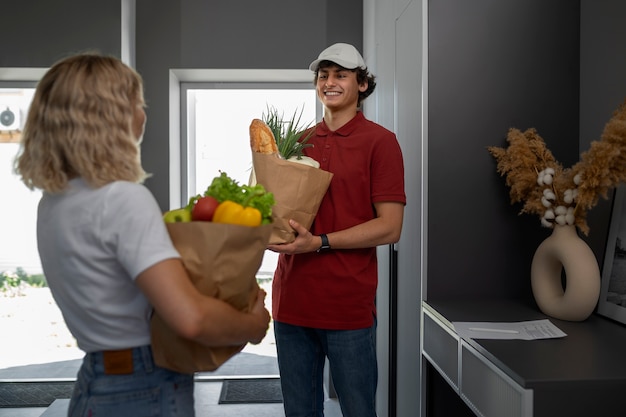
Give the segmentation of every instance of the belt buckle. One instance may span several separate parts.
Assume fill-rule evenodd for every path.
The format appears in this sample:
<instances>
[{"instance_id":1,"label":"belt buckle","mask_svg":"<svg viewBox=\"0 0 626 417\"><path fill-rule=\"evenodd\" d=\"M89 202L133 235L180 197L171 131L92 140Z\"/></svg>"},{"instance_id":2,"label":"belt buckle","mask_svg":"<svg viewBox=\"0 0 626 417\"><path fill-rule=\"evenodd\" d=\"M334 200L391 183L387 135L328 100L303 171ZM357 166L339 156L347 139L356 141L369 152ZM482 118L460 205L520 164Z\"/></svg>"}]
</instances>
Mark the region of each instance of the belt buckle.
<instances>
[{"instance_id":1,"label":"belt buckle","mask_svg":"<svg viewBox=\"0 0 626 417\"><path fill-rule=\"evenodd\" d=\"M133 362L132 349L123 349L125 350L104 351L103 356L104 370L106 375L116 375L133 374Z\"/></svg>"}]
</instances>

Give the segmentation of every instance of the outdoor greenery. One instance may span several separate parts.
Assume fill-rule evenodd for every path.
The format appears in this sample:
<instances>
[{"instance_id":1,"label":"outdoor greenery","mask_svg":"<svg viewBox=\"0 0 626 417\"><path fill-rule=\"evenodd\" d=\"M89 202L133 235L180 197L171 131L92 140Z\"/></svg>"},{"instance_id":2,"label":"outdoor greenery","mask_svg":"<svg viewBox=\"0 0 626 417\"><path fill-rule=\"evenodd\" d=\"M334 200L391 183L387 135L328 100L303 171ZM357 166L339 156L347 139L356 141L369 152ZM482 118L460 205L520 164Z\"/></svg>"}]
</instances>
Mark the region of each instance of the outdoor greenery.
<instances>
[{"instance_id":1,"label":"outdoor greenery","mask_svg":"<svg viewBox=\"0 0 626 417\"><path fill-rule=\"evenodd\" d=\"M5 271L0 273L0 293L20 294L19 289L23 286L27 286L39 288L49 287L43 274L36 274L32 275L27 273L23 268L19 267L14 271ZM261 285L268 283L272 280L272 276L257 276L257 282Z\"/></svg>"},{"instance_id":2,"label":"outdoor greenery","mask_svg":"<svg viewBox=\"0 0 626 417\"><path fill-rule=\"evenodd\" d=\"M47 282L43 274L36 274L32 275L27 273L23 268L19 267L14 271L5 271L0 274L0 292L14 292L19 289L22 285L26 285L34 287L47 287Z\"/></svg>"}]
</instances>

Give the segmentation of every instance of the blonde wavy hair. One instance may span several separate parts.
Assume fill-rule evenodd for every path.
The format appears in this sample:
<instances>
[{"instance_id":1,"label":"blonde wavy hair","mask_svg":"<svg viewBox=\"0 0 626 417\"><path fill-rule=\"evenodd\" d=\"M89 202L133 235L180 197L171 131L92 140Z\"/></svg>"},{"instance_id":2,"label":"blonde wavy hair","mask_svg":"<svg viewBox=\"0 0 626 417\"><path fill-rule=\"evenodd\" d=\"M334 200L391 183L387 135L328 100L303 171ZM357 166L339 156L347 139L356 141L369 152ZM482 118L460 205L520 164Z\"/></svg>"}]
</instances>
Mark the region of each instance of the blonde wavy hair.
<instances>
[{"instance_id":1,"label":"blonde wavy hair","mask_svg":"<svg viewBox=\"0 0 626 417\"><path fill-rule=\"evenodd\" d=\"M52 193L63 191L71 178L81 177L94 188L119 180L142 182L147 176L140 163L140 139L133 135L132 123L137 106L144 106L143 95L143 82L140 75L115 57L103 56L97 53L82 53L64 59L54 64L38 83L27 117L18 154L15 160L14 170L30 190L37 188Z\"/></svg>"}]
</instances>

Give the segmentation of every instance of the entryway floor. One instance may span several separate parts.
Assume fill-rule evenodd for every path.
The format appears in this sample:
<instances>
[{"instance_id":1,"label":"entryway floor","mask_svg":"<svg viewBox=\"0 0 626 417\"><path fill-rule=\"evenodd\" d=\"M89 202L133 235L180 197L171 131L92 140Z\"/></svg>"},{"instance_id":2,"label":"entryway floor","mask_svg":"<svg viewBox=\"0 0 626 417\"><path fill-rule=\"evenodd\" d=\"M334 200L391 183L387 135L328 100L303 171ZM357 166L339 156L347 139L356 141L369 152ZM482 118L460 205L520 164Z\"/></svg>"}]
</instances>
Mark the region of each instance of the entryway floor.
<instances>
[{"instance_id":1,"label":"entryway floor","mask_svg":"<svg viewBox=\"0 0 626 417\"><path fill-rule=\"evenodd\" d=\"M284 417L284 412L281 403L259 404L218 404L223 381L227 379L242 378L278 378L278 368L275 356L266 356L242 352L231 359L215 372L205 372L196 374L195 395L196 417L209 416L232 417L248 416L253 417ZM4 381L49 379L74 379L81 363L80 359L12 367L0 369L0 382ZM66 417L68 400L58 400L48 408L0 408L0 417ZM335 399L328 399L325 404L325 417L342 417L338 403Z\"/></svg>"}]
</instances>

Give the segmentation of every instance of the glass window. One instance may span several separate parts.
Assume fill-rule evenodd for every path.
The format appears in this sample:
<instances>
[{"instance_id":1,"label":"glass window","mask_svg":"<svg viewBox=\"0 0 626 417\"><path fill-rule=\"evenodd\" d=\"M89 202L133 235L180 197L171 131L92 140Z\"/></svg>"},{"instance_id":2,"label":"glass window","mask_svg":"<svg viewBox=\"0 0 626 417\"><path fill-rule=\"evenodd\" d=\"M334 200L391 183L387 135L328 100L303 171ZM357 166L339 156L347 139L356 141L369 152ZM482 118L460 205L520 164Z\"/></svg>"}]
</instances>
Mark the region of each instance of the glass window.
<instances>
[{"instance_id":1,"label":"glass window","mask_svg":"<svg viewBox=\"0 0 626 417\"><path fill-rule=\"evenodd\" d=\"M247 184L250 176L252 160L249 138L249 125L254 118L262 119L270 108L275 108L289 120L296 111L301 116L300 125L313 124L322 117L317 115L317 103L314 86L310 83L209 83L203 84L192 83L182 85L186 95L186 105L187 113L181 120L187 120L186 142L182 148L187 150L187 158L183 158L184 181L187 185L187 193L183 201L194 195L204 192L211 180L221 172L225 172L241 184ZM277 254L267 250L258 276L272 277L277 261Z\"/></svg>"},{"instance_id":2,"label":"glass window","mask_svg":"<svg viewBox=\"0 0 626 417\"><path fill-rule=\"evenodd\" d=\"M0 272L14 272L19 268L30 274L41 274L41 266L37 250L36 237L36 215L37 205L41 195L41 191L30 191L13 171L13 162L19 148L19 143L27 112L34 93L34 88L0 88L0 202L0 228L3 237L0 241Z\"/></svg>"},{"instance_id":3,"label":"glass window","mask_svg":"<svg viewBox=\"0 0 626 417\"><path fill-rule=\"evenodd\" d=\"M306 124L316 122L316 100L314 87L304 88L297 84L291 88L277 86L273 87L260 84L256 87L247 85L243 87L223 85L218 88L203 88L193 84L187 86L187 165L186 170L188 189L187 198L205 190L211 179L222 170L241 183L248 183L251 165L251 153L249 141L249 125L254 118L261 119L267 109L273 107L288 118L295 112L302 112L301 123Z\"/></svg>"},{"instance_id":4,"label":"glass window","mask_svg":"<svg viewBox=\"0 0 626 417\"><path fill-rule=\"evenodd\" d=\"M34 94L36 81L26 82L0 81L0 231L0 328L3 342L0 346L0 369L26 365L79 359L83 355L65 324L64 320L45 283L37 248L36 231L37 209L42 191L28 189L13 171L14 161L18 151L28 110ZM42 371L32 369L39 379L52 377L47 368Z\"/></svg>"}]
</instances>

